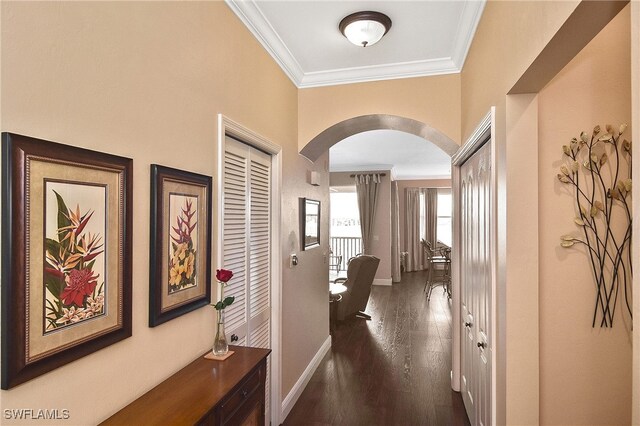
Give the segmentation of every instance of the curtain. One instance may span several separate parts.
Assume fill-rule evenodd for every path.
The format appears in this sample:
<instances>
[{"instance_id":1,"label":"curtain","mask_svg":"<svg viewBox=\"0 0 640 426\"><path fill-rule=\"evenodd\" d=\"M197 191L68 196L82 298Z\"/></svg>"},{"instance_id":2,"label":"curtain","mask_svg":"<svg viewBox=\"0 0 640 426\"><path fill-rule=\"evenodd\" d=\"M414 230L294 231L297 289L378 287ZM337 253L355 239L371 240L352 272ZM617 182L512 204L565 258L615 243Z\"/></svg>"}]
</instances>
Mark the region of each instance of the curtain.
<instances>
[{"instance_id":1,"label":"curtain","mask_svg":"<svg viewBox=\"0 0 640 426\"><path fill-rule=\"evenodd\" d=\"M408 252L406 267L407 272L423 270L428 267L425 257L424 249L421 243L421 239L431 242L432 247L436 247L437 239L437 188L405 188L405 251ZM424 222L421 224L421 208L424 212Z\"/></svg>"},{"instance_id":2,"label":"curtain","mask_svg":"<svg viewBox=\"0 0 640 426\"><path fill-rule=\"evenodd\" d=\"M361 174L355 176L356 187L358 202L361 229L363 244L363 252L370 255L371 245L371 241L373 232L377 200L378 196L379 186L381 179L379 174Z\"/></svg>"},{"instance_id":3,"label":"curtain","mask_svg":"<svg viewBox=\"0 0 640 426\"><path fill-rule=\"evenodd\" d=\"M392 282L398 282L401 280L400 261L400 255L399 238L400 234L399 227L399 209L398 188L397 181L392 181L391 190L391 201L392 205L391 214L391 240Z\"/></svg>"},{"instance_id":4,"label":"curtain","mask_svg":"<svg viewBox=\"0 0 640 426\"><path fill-rule=\"evenodd\" d=\"M426 222L425 227L425 240L431 242L431 247L435 248L437 241L437 188L429 188L425 190L425 218Z\"/></svg>"},{"instance_id":5,"label":"curtain","mask_svg":"<svg viewBox=\"0 0 640 426\"><path fill-rule=\"evenodd\" d=\"M405 188L405 250L408 254L406 258L406 263L405 267L407 272L417 271L423 269L423 250L421 246L420 225L420 188Z\"/></svg>"}]
</instances>

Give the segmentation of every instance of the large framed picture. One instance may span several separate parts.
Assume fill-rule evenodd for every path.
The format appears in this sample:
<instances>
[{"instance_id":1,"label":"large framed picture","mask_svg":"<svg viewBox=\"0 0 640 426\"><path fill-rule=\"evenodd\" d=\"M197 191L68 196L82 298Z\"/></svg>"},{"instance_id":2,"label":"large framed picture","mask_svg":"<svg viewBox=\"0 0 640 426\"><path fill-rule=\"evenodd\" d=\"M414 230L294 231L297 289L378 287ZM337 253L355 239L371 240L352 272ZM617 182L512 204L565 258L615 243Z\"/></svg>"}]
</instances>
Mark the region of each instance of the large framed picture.
<instances>
[{"instance_id":1,"label":"large framed picture","mask_svg":"<svg viewBox=\"0 0 640 426\"><path fill-rule=\"evenodd\" d=\"M320 246L320 201L310 199L306 198L302 198L300 202L301 206L301 249L306 250Z\"/></svg>"},{"instance_id":2,"label":"large framed picture","mask_svg":"<svg viewBox=\"0 0 640 426\"><path fill-rule=\"evenodd\" d=\"M10 133L2 133L2 389L7 389L131 336L131 302L132 160L126 158Z\"/></svg>"},{"instance_id":3,"label":"large framed picture","mask_svg":"<svg viewBox=\"0 0 640 426\"><path fill-rule=\"evenodd\" d=\"M149 325L153 327L210 303L211 297L211 221L212 181L211 177L153 164L151 168L151 220L150 263L150 298Z\"/></svg>"}]
</instances>

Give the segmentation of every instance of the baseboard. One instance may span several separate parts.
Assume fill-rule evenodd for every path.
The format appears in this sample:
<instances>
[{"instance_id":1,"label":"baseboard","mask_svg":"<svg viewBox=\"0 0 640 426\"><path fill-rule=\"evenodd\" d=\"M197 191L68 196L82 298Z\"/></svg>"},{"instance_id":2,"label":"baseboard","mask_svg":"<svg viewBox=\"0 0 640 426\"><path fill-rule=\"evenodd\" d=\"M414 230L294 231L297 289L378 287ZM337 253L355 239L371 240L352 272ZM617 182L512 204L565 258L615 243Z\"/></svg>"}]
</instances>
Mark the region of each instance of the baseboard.
<instances>
[{"instance_id":1,"label":"baseboard","mask_svg":"<svg viewBox=\"0 0 640 426\"><path fill-rule=\"evenodd\" d=\"M387 278L383 279L374 279L372 284L374 285L387 286L392 286L392 279L390 278Z\"/></svg>"},{"instance_id":2,"label":"baseboard","mask_svg":"<svg viewBox=\"0 0 640 426\"><path fill-rule=\"evenodd\" d=\"M328 336L305 370L282 402L282 414L280 418L283 423L286 418L304 390L306 386L322 360L331 347L331 336Z\"/></svg>"}]
</instances>

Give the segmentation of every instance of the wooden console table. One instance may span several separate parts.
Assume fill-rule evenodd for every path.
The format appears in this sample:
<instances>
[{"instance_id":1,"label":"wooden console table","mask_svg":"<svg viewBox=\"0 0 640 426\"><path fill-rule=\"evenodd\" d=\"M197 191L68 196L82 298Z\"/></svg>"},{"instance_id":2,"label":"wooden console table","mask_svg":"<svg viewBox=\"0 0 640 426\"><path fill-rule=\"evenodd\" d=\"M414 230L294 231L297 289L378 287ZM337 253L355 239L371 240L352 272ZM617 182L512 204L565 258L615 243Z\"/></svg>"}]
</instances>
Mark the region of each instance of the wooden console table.
<instances>
[{"instance_id":1,"label":"wooden console table","mask_svg":"<svg viewBox=\"0 0 640 426\"><path fill-rule=\"evenodd\" d=\"M266 349L233 346L234 355L224 361L208 360L200 357L103 422L104 425L264 425L265 404L266 359L271 351Z\"/></svg>"}]
</instances>

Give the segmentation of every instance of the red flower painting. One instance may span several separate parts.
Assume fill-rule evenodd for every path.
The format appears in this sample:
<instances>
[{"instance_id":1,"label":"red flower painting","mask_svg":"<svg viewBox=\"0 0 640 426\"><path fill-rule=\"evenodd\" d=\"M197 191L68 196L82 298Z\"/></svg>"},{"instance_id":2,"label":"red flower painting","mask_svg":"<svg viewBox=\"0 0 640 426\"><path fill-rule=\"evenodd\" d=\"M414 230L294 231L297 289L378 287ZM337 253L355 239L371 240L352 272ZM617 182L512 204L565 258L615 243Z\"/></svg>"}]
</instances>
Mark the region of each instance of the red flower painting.
<instances>
[{"instance_id":1,"label":"red flower painting","mask_svg":"<svg viewBox=\"0 0 640 426\"><path fill-rule=\"evenodd\" d=\"M46 264L44 269L45 303L45 331L49 331L79 322L104 313L104 284L97 285L101 275L94 270L97 261L104 262L104 250L101 235L87 231L87 227L95 212L90 210L83 213L79 205L73 210L69 209L61 195L53 190L57 201L55 238L45 238L45 253Z\"/></svg>"}]
</instances>

